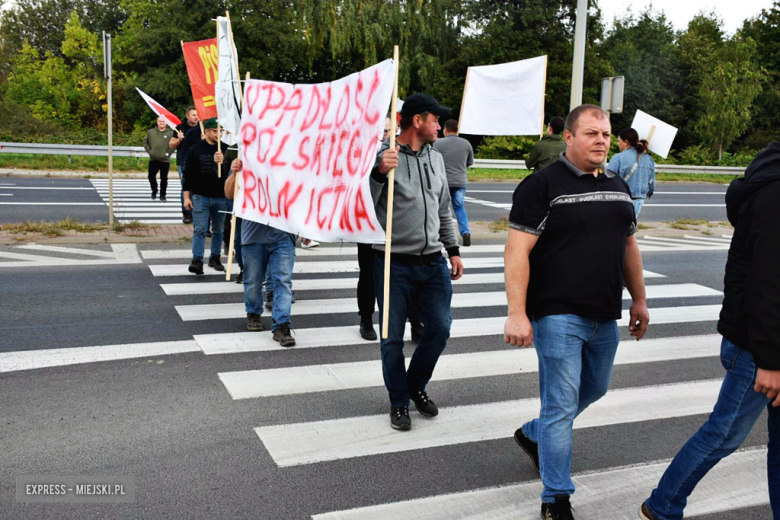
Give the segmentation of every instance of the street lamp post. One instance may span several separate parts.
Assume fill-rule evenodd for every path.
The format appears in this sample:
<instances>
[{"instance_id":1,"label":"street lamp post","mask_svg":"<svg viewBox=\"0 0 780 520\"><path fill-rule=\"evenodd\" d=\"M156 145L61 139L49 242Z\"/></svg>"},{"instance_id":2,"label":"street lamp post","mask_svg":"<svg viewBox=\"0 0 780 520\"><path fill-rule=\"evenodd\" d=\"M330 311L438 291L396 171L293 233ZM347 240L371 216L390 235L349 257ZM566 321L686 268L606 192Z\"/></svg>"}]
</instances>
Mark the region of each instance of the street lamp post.
<instances>
[{"instance_id":1,"label":"street lamp post","mask_svg":"<svg viewBox=\"0 0 780 520\"><path fill-rule=\"evenodd\" d=\"M585 48L585 42L587 22L587 10L588 0L577 0L576 28L575 33L573 59L572 80L570 104L570 111L582 104L582 95L584 68Z\"/></svg>"}]
</instances>

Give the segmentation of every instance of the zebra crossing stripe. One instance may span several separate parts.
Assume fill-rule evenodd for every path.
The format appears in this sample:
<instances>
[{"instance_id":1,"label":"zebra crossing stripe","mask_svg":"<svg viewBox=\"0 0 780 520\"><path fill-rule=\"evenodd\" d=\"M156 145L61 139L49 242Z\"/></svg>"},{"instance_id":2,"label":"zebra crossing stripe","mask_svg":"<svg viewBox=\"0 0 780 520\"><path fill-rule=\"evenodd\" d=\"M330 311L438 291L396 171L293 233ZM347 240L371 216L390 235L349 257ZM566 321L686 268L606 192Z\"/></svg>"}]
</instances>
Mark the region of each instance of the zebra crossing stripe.
<instances>
[{"instance_id":1,"label":"zebra crossing stripe","mask_svg":"<svg viewBox=\"0 0 780 520\"><path fill-rule=\"evenodd\" d=\"M84 347L67 348L14 352L0 353L0 373L98 362L140 358L144 357L196 352L200 352L200 348L194 340L176 341Z\"/></svg>"},{"instance_id":2,"label":"zebra crossing stripe","mask_svg":"<svg viewBox=\"0 0 780 520\"><path fill-rule=\"evenodd\" d=\"M187 283L159 284L167 296L207 294L244 293L243 285L217 282L213 283ZM327 290L355 289L358 281L357 277L344 278L303 279L293 279L293 291ZM455 285L473 285L504 284L504 273L471 273L452 282Z\"/></svg>"},{"instance_id":3,"label":"zebra crossing stripe","mask_svg":"<svg viewBox=\"0 0 780 520\"><path fill-rule=\"evenodd\" d=\"M296 248L296 257L300 258L330 256L344 256L357 257L357 247L351 246L339 247L327 246L308 249ZM140 252L145 259L172 259L191 258L191 250L187 249L178 249L176 250L148 250ZM472 246L466 248L460 248L461 256L470 256L475 254L496 253L504 253L504 244Z\"/></svg>"},{"instance_id":4,"label":"zebra crossing stripe","mask_svg":"<svg viewBox=\"0 0 780 520\"><path fill-rule=\"evenodd\" d=\"M383 386L381 360L370 361L301 366L282 368L218 373L220 378L233 399L244 399ZM434 381L450 380L538 372L538 362L535 350L531 348L513 348L485 352L445 355L440 357L435 370ZM622 342L617 352L615 365L659 362L715 356L719 354L721 335L705 335L701 336L652 339L639 342L631 341Z\"/></svg>"},{"instance_id":5,"label":"zebra crossing stripe","mask_svg":"<svg viewBox=\"0 0 780 520\"><path fill-rule=\"evenodd\" d=\"M395 520L409 517L411 511L415 520L447 520L456 518L463 520L535 520L539 518L541 483L539 480L525 483L429 497L314 515L312 520ZM633 519L637 517L637 510L657 484L670 461L666 460L651 463L576 474L572 476L577 491L572 500L578 518L621 519ZM760 448L739 451L719 462L700 482L689 499L685 512L686 517L718 513L730 510L768 504L767 475L761 468L766 466L767 449Z\"/></svg>"},{"instance_id":6,"label":"zebra crossing stripe","mask_svg":"<svg viewBox=\"0 0 780 520\"><path fill-rule=\"evenodd\" d=\"M212 304L180 305L175 307L183 321L194 321L239 318L246 317L245 303L228 303L226 304ZM310 300L299 300L291 308L291 316L347 313L356 312L356 302L354 298L336 298L325 300L318 299ZM647 299L718 296L722 296L721 292L696 284L673 284L669 285L651 285L646 287ZM507 306L506 291L489 292L454 293L452 299L451 308ZM630 300L631 296L626 289L623 293L623 300Z\"/></svg>"},{"instance_id":7,"label":"zebra crossing stripe","mask_svg":"<svg viewBox=\"0 0 780 520\"><path fill-rule=\"evenodd\" d=\"M440 401L439 415L429 420L414 413L412 434L391 431L387 413L314 422L297 423L258 427L255 431L278 466L284 467L429 448L484 441L509 437L523 422L538 415L540 406L539 398L450 407ZM612 390L582 413L573 424L575 429L589 428L641 422L703 414L712 410L722 383L722 379Z\"/></svg>"},{"instance_id":8,"label":"zebra crossing stripe","mask_svg":"<svg viewBox=\"0 0 780 520\"><path fill-rule=\"evenodd\" d=\"M273 341L271 331L263 332L245 332L197 335L193 337L207 355L282 350L290 350ZM374 343L361 339L358 324L351 326L293 329L296 340L296 349L341 346L368 345ZM664 324L717 321L722 305L703 305L698 306L664 307L650 309L651 324ZM486 318L460 319L453 320L450 333L451 338L469 337L502 336L506 316ZM624 311L624 317L618 321L618 326L628 326L628 313ZM410 329L405 330L405 341L411 340Z\"/></svg>"}]
</instances>

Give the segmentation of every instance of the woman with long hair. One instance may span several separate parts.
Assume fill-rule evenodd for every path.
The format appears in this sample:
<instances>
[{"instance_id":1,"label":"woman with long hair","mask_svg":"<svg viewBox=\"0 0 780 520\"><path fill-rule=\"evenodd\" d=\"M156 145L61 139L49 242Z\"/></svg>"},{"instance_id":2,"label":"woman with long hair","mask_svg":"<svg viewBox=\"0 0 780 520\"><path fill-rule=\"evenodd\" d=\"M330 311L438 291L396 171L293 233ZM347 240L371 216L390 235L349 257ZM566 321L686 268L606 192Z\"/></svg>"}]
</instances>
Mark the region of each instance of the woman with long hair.
<instances>
[{"instance_id":1,"label":"woman with long hair","mask_svg":"<svg viewBox=\"0 0 780 520\"><path fill-rule=\"evenodd\" d=\"M637 132L632 128L624 128L618 135L618 142L621 152L612 157L608 165L607 169L625 180L629 187L637 219L646 198L652 197L655 186L655 162L648 153L648 141L640 140Z\"/></svg>"}]
</instances>

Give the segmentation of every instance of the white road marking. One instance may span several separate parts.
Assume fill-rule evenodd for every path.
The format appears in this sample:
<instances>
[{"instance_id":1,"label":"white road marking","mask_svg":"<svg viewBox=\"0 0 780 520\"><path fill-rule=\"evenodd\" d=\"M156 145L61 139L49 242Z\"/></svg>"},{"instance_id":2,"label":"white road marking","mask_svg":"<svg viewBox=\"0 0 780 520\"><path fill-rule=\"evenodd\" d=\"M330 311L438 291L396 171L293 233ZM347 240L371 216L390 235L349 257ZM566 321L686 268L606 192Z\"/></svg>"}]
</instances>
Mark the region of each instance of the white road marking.
<instances>
[{"instance_id":1,"label":"white road marking","mask_svg":"<svg viewBox=\"0 0 780 520\"><path fill-rule=\"evenodd\" d=\"M271 331L264 332L245 332L197 335L193 337L207 355L226 354L244 352L287 350L272 339ZM347 326L293 329L296 340L296 349L341 346L357 346L378 343L378 341L370 342L362 339L357 326ZM719 319L721 305L663 307L650 309L650 317L652 325L714 321ZM453 320L450 333L451 338L468 337L502 336L506 319L504 316L484 318L462 319ZM624 310L623 317L617 322L619 326L628 326L629 319L628 312ZM412 338L408 326L405 335L406 342Z\"/></svg>"},{"instance_id":2,"label":"white road marking","mask_svg":"<svg viewBox=\"0 0 780 520\"><path fill-rule=\"evenodd\" d=\"M714 237L705 237L688 235L684 235L685 239L693 240L710 243L725 244L730 245L731 241L730 239L725 239Z\"/></svg>"},{"instance_id":3,"label":"white road marking","mask_svg":"<svg viewBox=\"0 0 780 520\"><path fill-rule=\"evenodd\" d=\"M160 342L116 345L84 347L40 350L0 353L0 373L97 362L139 358L193 352L199 352L200 348L193 340L183 341Z\"/></svg>"},{"instance_id":4,"label":"white road marking","mask_svg":"<svg viewBox=\"0 0 780 520\"><path fill-rule=\"evenodd\" d=\"M140 264L142 261L138 253L136 245L131 243L126 244L112 244L111 246L115 254L117 263L122 264Z\"/></svg>"},{"instance_id":5,"label":"white road marking","mask_svg":"<svg viewBox=\"0 0 780 520\"><path fill-rule=\"evenodd\" d=\"M300 258L328 256L344 256L357 257L357 247L351 246L340 247L336 246L327 246L310 249L296 248L296 257ZM174 259L191 258L192 253L190 249L177 249L175 250L149 250L141 251L141 254L144 259ZM501 244L495 245L487 245L464 247L460 248L461 256L469 256L477 254L494 253L503 253L505 245Z\"/></svg>"},{"instance_id":6,"label":"white road marking","mask_svg":"<svg viewBox=\"0 0 780 520\"><path fill-rule=\"evenodd\" d=\"M505 438L510 437L521 423L538 415L540 402L538 398L449 407L440 402L439 415L429 420L414 413L412 434L395 432L390 427L387 414L259 427L254 429L270 455L279 467L285 467L407 451ZM612 390L582 413L573 424L575 429L590 428L704 414L712 410L722 383L722 379Z\"/></svg>"},{"instance_id":7,"label":"white road marking","mask_svg":"<svg viewBox=\"0 0 780 520\"><path fill-rule=\"evenodd\" d=\"M26 244L28 245L17 246L17 248L21 249L45 251L72 254L76 255L93 256L115 259L116 257L115 253L109 252L85 249L35 244ZM40 257L46 259L51 259L51 257Z\"/></svg>"},{"instance_id":8,"label":"white road marking","mask_svg":"<svg viewBox=\"0 0 780 520\"><path fill-rule=\"evenodd\" d=\"M93 188L87 187L33 187L11 186L13 187L0 186L0 189L7 190L66 190L75 191L79 190L83 191L85 190L90 191L94 191Z\"/></svg>"},{"instance_id":9,"label":"white road marking","mask_svg":"<svg viewBox=\"0 0 780 520\"><path fill-rule=\"evenodd\" d=\"M370 361L300 366L282 368L218 373L220 378L234 400L383 386L381 360ZM533 348L520 349L514 347L510 349L441 356L437 363L433 381L438 381L537 372L539 367L536 352ZM623 341L617 351L615 365L648 363L719 356L721 335L698 336L653 339L640 342Z\"/></svg>"},{"instance_id":10,"label":"white road marking","mask_svg":"<svg viewBox=\"0 0 780 520\"><path fill-rule=\"evenodd\" d=\"M106 206L106 202L38 202L0 202L0 205L9 205L32 206Z\"/></svg>"},{"instance_id":11,"label":"white road marking","mask_svg":"<svg viewBox=\"0 0 780 520\"><path fill-rule=\"evenodd\" d=\"M538 520L539 498L542 487L541 482L537 480L520 484L488 488L314 515L312 520L395 520L408 517L412 510L415 520L482 520ZM576 474L571 477L578 491L573 500L578 518L632 520L637 518L637 510L656 485L671 461L665 460L651 463ZM725 458L702 479L690 497L685 512L686 518L768 504L767 481L766 471L756 470L766 465L767 449L760 448L740 451Z\"/></svg>"},{"instance_id":12,"label":"white road marking","mask_svg":"<svg viewBox=\"0 0 780 520\"><path fill-rule=\"evenodd\" d=\"M194 321L241 318L246 317L245 304L241 303L179 305L175 307L183 321ZM316 315L327 315L356 312L356 302L354 297L326 299L299 300L291 308L291 316ZM673 284L669 285L652 285L646 287L647 299L717 296L722 296L722 292L695 284ZM451 308L460 308L502 306L507 306L507 299L505 290L494 292L479 292L459 293L453 294ZM623 300L631 300L631 295L624 289Z\"/></svg>"}]
</instances>

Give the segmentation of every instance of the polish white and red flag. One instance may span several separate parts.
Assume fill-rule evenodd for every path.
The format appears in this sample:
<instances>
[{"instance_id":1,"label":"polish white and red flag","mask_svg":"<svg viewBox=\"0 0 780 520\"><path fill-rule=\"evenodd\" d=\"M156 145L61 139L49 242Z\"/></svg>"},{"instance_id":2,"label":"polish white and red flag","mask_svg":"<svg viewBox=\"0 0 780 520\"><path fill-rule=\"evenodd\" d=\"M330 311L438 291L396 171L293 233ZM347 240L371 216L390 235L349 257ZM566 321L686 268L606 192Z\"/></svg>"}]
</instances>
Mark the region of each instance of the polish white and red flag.
<instances>
[{"instance_id":1,"label":"polish white and red flag","mask_svg":"<svg viewBox=\"0 0 780 520\"><path fill-rule=\"evenodd\" d=\"M175 115L142 91L136 87L136 89L149 106L157 115L165 120L168 126L175 130L177 126L181 124L181 120Z\"/></svg>"}]
</instances>

